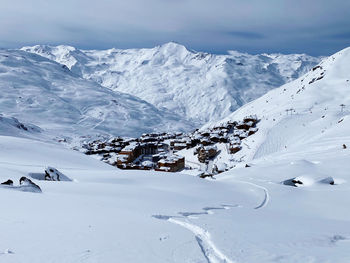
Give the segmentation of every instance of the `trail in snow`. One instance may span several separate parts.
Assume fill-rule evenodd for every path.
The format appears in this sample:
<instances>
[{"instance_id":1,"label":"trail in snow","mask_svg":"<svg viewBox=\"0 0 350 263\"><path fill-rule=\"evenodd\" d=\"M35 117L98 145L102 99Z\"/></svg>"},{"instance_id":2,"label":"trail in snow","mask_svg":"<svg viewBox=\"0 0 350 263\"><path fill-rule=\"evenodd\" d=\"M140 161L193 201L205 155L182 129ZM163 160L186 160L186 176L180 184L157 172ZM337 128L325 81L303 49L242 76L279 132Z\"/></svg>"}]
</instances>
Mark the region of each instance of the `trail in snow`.
<instances>
[{"instance_id":1,"label":"trail in snow","mask_svg":"<svg viewBox=\"0 0 350 263\"><path fill-rule=\"evenodd\" d=\"M253 209L259 209L264 207L269 203L270 197L268 189L262 186L249 182L243 181L239 181L239 182L248 184L260 189L264 191L264 198L262 202L257 206Z\"/></svg>"},{"instance_id":2,"label":"trail in snow","mask_svg":"<svg viewBox=\"0 0 350 263\"><path fill-rule=\"evenodd\" d=\"M262 187L261 189L263 189L265 194L265 196L263 202L258 206L253 209L259 209L264 207L268 204L270 197L269 198L269 193L267 189Z\"/></svg>"},{"instance_id":3,"label":"trail in snow","mask_svg":"<svg viewBox=\"0 0 350 263\"><path fill-rule=\"evenodd\" d=\"M180 226L190 231L194 234L196 240L202 252L208 263L235 263L230 259L222 252L219 249L213 241L209 232L203 228L188 221L188 218L194 218L191 216L198 215L204 215L208 214L212 215L214 214L213 210L220 210L224 209L228 210L234 207L240 207L237 205L221 205L221 207L208 207L202 208L203 212L179 212L180 216L153 215L154 218L162 220L166 220L172 223ZM180 220L185 219L186 221Z\"/></svg>"},{"instance_id":4,"label":"trail in snow","mask_svg":"<svg viewBox=\"0 0 350 263\"><path fill-rule=\"evenodd\" d=\"M169 218L168 221L181 226L187 229L193 233L194 234L198 244L200 247L203 254L209 263L217 263L222 262L229 263L233 263L233 261L231 260L220 251L212 240L209 232L202 228L194 224L188 223L190 222L184 222L173 218Z\"/></svg>"},{"instance_id":5,"label":"trail in snow","mask_svg":"<svg viewBox=\"0 0 350 263\"><path fill-rule=\"evenodd\" d=\"M181 216L154 215L153 216L154 218L171 222L171 223L179 225L193 233L198 244L202 252L208 263L231 263L235 262L230 259L222 252L217 248L215 244L212 240L209 232L199 226L189 222L189 219L194 219L198 216L203 215L213 215L215 210L230 209L234 207L241 207L238 205L222 205L219 207L204 207L201 212L181 212L177 213ZM264 200L257 206L253 209L260 209L264 207L269 203L270 197L268 189L262 186L249 182L243 181L239 181L239 182L251 185L255 187L264 191ZM180 220L185 219L186 221Z\"/></svg>"}]
</instances>

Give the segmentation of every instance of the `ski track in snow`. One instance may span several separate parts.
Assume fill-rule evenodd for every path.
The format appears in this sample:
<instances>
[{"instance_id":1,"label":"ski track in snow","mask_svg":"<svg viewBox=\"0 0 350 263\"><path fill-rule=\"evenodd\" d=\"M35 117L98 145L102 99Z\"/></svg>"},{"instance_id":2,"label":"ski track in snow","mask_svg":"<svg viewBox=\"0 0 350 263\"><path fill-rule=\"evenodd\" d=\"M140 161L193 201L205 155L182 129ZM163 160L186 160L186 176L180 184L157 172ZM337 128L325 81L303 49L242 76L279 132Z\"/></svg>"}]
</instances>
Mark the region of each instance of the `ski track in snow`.
<instances>
[{"instance_id":1,"label":"ski track in snow","mask_svg":"<svg viewBox=\"0 0 350 263\"><path fill-rule=\"evenodd\" d=\"M260 209L268 205L270 199L270 195L268 189L262 186L258 185L254 183L243 181L236 181L238 182L248 184L264 191L264 198L262 202L257 206L253 209Z\"/></svg>"},{"instance_id":2,"label":"ski track in snow","mask_svg":"<svg viewBox=\"0 0 350 263\"><path fill-rule=\"evenodd\" d=\"M179 225L193 233L198 244L202 252L208 263L235 263L230 259L218 249L213 241L212 241L210 233L206 230L192 223L190 223L188 219L195 219L202 215L213 215L215 210L226 210L237 207L240 207L240 205L222 205L219 207L204 207L201 212L181 212L177 213L181 216L154 215L151 217L161 220L165 220L175 224ZM264 191L264 200L257 206L253 209L260 209L264 207L269 203L270 197L268 189L262 186L250 182L242 181L238 182L248 184ZM180 220L185 219L186 221Z\"/></svg>"},{"instance_id":3,"label":"ski track in snow","mask_svg":"<svg viewBox=\"0 0 350 263\"><path fill-rule=\"evenodd\" d=\"M209 263L217 263L221 262L232 263L234 262L231 260L220 251L212 240L209 232L202 228L194 224L193 224L186 222L181 221L173 218L169 218L168 221L175 224L179 225L187 229L193 233L194 234L198 244L200 247L203 254Z\"/></svg>"},{"instance_id":4,"label":"ski track in snow","mask_svg":"<svg viewBox=\"0 0 350 263\"><path fill-rule=\"evenodd\" d=\"M261 204L254 208L255 209L259 209L265 207L268 203L270 199L270 197L268 189L264 187L257 185L253 183L248 183L252 185L253 185L258 188L263 190L264 192L264 199Z\"/></svg>"},{"instance_id":5,"label":"ski track in snow","mask_svg":"<svg viewBox=\"0 0 350 263\"><path fill-rule=\"evenodd\" d=\"M213 210L227 210L235 207L239 207L239 205L221 205L221 207L204 207L202 212L179 212L180 216L153 215L154 218L161 220L165 220L182 227L190 231L194 234L196 240L202 252L208 263L235 263L230 259L222 252L220 250L213 241L209 232L203 228L199 226L188 221L189 218L196 219L192 216L205 215L212 215L214 214ZM186 221L180 220L185 219Z\"/></svg>"}]
</instances>

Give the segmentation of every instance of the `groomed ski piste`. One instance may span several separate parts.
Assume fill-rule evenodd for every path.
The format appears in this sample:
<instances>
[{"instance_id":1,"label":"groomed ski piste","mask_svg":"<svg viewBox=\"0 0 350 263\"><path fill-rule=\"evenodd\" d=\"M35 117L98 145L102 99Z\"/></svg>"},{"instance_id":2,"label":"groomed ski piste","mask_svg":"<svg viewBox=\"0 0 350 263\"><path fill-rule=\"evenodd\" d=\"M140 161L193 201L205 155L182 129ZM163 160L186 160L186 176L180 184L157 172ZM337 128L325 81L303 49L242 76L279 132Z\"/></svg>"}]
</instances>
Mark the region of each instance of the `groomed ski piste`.
<instances>
[{"instance_id":1,"label":"groomed ski piste","mask_svg":"<svg viewBox=\"0 0 350 263\"><path fill-rule=\"evenodd\" d=\"M35 140L31 131L11 129L13 122L5 122L9 127L0 138L0 182L10 179L17 183L23 175L40 186L42 193L24 192L8 187L0 187L0 197L3 201L0 219L0 262L206 262L211 263L230 262L350 262L350 204L349 169L350 126L347 107L350 107L350 49L345 49L325 60L306 75L267 94L241 108L223 121L239 119L254 113L261 119L258 125L259 131L250 137L240 153L242 160L234 169L218 175L213 179L203 179L181 173L165 173L149 171L122 171L77 152L65 149L59 144ZM47 166L56 168L72 181L44 181L31 178L32 174L44 173Z\"/></svg>"}]
</instances>

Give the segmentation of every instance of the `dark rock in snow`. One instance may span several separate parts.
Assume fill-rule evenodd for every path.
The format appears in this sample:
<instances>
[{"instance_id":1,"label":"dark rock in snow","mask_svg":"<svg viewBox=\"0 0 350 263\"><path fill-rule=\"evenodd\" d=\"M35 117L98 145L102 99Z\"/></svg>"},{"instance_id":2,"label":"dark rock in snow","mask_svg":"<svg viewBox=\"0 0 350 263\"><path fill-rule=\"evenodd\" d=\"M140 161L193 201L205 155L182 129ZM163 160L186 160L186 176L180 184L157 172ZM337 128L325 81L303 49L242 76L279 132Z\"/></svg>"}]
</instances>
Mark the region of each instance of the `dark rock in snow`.
<instances>
[{"instance_id":1,"label":"dark rock in snow","mask_svg":"<svg viewBox=\"0 0 350 263\"><path fill-rule=\"evenodd\" d=\"M295 179L294 179L291 181L295 184L299 184L301 185L304 183L302 181Z\"/></svg>"},{"instance_id":2,"label":"dark rock in snow","mask_svg":"<svg viewBox=\"0 0 350 263\"><path fill-rule=\"evenodd\" d=\"M34 179L44 181L42 180L49 181L72 181L72 179L71 179L59 171L55 168L51 167L47 167L44 172L45 173L30 173L27 175Z\"/></svg>"},{"instance_id":3,"label":"dark rock in snow","mask_svg":"<svg viewBox=\"0 0 350 263\"><path fill-rule=\"evenodd\" d=\"M299 186L296 184L302 184L302 182L297 180L294 179L296 178L291 178L293 179L288 179L282 182L285 186L286 185L295 187Z\"/></svg>"},{"instance_id":4,"label":"dark rock in snow","mask_svg":"<svg viewBox=\"0 0 350 263\"><path fill-rule=\"evenodd\" d=\"M10 179L2 183L0 184L2 185L6 185L13 186L13 181Z\"/></svg>"},{"instance_id":5,"label":"dark rock in snow","mask_svg":"<svg viewBox=\"0 0 350 263\"><path fill-rule=\"evenodd\" d=\"M328 177L326 178L321 180L320 183L326 184L335 185L335 182L333 177Z\"/></svg>"},{"instance_id":6,"label":"dark rock in snow","mask_svg":"<svg viewBox=\"0 0 350 263\"><path fill-rule=\"evenodd\" d=\"M59 171L55 168L51 167L47 167L45 170L45 176L44 180L57 181L72 181L71 179Z\"/></svg>"},{"instance_id":7,"label":"dark rock in snow","mask_svg":"<svg viewBox=\"0 0 350 263\"><path fill-rule=\"evenodd\" d=\"M25 177L21 177L19 183L20 183L19 190L29 192L42 192L41 188L29 179Z\"/></svg>"}]
</instances>

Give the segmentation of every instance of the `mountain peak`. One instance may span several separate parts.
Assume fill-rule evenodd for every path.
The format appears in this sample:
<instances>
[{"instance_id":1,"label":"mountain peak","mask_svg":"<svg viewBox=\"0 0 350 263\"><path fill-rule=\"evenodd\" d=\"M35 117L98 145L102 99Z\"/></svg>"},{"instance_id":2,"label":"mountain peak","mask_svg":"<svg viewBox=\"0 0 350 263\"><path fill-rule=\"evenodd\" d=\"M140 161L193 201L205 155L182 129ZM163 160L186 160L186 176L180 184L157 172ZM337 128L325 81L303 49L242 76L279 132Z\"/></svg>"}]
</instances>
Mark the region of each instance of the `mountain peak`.
<instances>
[{"instance_id":1,"label":"mountain peak","mask_svg":"<svg viewBox=\"0 0 350 263\"><path fill-rule=\"evenodd\" d=\"M174 54L181 52L190 52L185 46L176 42L171 41L171 42L166 43L159 46L158 45L158 49L169 54L169 55Z\"/></svg>"},{"instance_id":2,"label":"mountain peak","mask_svg":"<svg viewBox=\"0 0 350 263\"><path fill-rule=\"evenodd\" d=\"M72 52L67 52L67 47L59 48L52 54L41 53L29 48L28 52L33 52L65 65L73 72L86 79L92 80L111 90L128 93L138 97L160 108L164 108L182 116L186 119L202 124L208 121L215 121L227 116L239 107L271 90L299 77L320 62L320 58L308 57L297 57L282 55L277 58L258 55L251 55L237 52L227 55L219 55L190 51L184 46L175 42L169 42L151 49L103 50L76 50Z\"/></svg>"},{"instance_id":3,"label":"mountain peak","mask_svg":"<svg viewBox=\"0 0 350 263\"><path fill-rule=\"evenodd\" d=\"M184 48L185 46L175 41L172 41L165 43L159 46L162 47L179 47Z\"/></svg>"}]
</instances>

